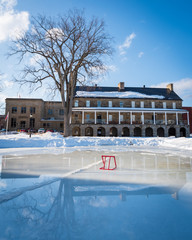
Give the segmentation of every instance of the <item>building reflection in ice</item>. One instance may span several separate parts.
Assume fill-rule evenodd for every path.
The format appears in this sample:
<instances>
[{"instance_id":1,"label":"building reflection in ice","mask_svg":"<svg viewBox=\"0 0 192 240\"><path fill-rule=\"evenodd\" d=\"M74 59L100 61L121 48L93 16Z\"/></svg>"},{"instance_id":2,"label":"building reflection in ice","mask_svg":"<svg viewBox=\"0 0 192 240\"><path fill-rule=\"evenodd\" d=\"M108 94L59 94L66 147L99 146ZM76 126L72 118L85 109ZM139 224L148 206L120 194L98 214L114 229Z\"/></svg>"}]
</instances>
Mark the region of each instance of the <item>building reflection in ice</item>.
<instances>
[{"instance_id":1,"label":"building reflection in ice","mask_svg":"<svg viewBox=\"0 0 192 240\"><path fill-rule=\"evenodd\" d=\"M118 153L117 158L118 170L109 172L99 170L98 162L101 153L78 152L61 155L56 155L10 156L3 156L2 166L1 181L6 185L6 189L1 188L0 201L0 239L49 239L53 240L68 239L191 239L192 231L190 226L192 219L192 192L191 185L192 159L175 156L163 156L163 154L135 153ZM74 173L66 177L64 175L68 173ZM46 175L52 176L48 178L42 177Z\"/></svg>"}]
</instances>

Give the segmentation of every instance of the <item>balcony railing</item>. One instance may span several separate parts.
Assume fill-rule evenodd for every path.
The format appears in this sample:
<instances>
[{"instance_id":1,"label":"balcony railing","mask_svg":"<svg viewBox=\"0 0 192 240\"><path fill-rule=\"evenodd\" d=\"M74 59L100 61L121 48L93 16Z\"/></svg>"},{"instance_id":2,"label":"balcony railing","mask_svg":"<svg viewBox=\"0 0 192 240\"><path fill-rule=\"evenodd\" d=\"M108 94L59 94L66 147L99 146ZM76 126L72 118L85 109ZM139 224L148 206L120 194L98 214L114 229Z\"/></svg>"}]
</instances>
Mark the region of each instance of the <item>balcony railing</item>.
<instances>
[{"instance_id":1,"label":"balcony railing","mask_svg":"<svg viewBox=\"0 0 192 240\"><path fill-rule=\"evenodd\" d=\"M167 120L167 124L170 125L176 125L176 120Z\"/></svg>"},{"instance_id":2,"label":"balcony railing","mask_svg":"<svg viewBox=\"0 0 192 240\"><path fill-rule=\"evenodd\" d=\"M187 125L188 123L188 121L186 120L179 120L178 123L180 125Z\"/></svg>"},{"instance_id":3,"label":"balcony railing","mask_svg":"<svg viewBox=\"0 0 192 240\"><path fill-rule=\"evenodd\" d=\"M95 120L93 119L85 119L84 122L86 124L95 124Z\"/></svg>"},{"instance_id":4,"label":"balcony railing","mask_svg":"<svg viewBox=\"0 0 192 240\"><path fill-rule=\"evenodd\" d=\"M164 125L165 124L165 120L156 120L156 125Z\"/></svg>"},{"instance_id":5,"label":"balcony railing","mask_svg":"<svg viewBox=\"0 0 192 240\"><path fill-rule=\"evenodd\" d=\"M108 121L108 123L107 123L107 119L84 119L84 124L116 124L131 124L130 120L125 120L121 121L117 120ZM159 125L164 125L166 124L165 120L161 119L162 120L155 120L155 124L154 121L154 120L149 119L144 119L144 124L149 125L154 125L152 124ZM177 123L177 121L172 119L167 119L167 125L176 125ZM73 119L72 122L72 124L83 124L83 120L81 119ZM183 126L188 124L188 121L186 120L181 120L183 119L179 120L178 121L178 125L183 125ZM142 124L142 121L140 120L135 120L137 121L132 121L132 124Z\"/></svg>"}]
</instances>

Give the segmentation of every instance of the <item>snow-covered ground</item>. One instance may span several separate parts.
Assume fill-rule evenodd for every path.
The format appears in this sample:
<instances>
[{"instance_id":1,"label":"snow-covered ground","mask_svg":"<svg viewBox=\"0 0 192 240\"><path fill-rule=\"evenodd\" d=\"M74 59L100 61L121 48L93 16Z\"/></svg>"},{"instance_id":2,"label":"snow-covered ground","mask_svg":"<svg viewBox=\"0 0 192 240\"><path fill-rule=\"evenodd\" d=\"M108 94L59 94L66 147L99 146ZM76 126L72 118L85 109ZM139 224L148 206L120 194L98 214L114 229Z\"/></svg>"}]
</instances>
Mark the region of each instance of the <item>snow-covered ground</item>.
<instances>
[{"instance_id":1,"label":"snow-covered ground","mask_svg":"<svg viewBox=\"0 0 192 240\"><path fill-rule=\"evenodd\" d=\"M33 134L31 139L27 133L11 134L0 134L0 152L8 152L14 149L23 148L57 148L61 148L61 149L69 147L75 150L83 148L88 148L92 149L98 147L105 147L109 149L113 150L113 148L121 148L125 150L127 148L135 148L143 150L154 149L160 151L165 149L169 151L169 150L173 150L177 152L182 152L188 155L192 155L192 137L188 138L174 138L176 137L160 138L156 137L156 138L118 137L73 137L63 138L62 134L56 133L51 133L49 132L44 134Z\"/></svg>"}]
</instances>

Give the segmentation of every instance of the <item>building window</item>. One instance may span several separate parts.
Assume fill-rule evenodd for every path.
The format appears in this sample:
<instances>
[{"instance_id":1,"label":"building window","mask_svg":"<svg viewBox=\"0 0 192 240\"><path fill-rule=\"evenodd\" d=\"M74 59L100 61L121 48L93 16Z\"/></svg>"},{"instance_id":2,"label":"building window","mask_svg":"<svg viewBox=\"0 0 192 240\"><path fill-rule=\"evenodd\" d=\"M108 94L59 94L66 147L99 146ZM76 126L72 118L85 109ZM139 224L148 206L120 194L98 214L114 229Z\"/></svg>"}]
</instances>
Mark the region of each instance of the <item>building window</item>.
<instances>
[{"instance_id":1,"label":"building window","mask_svg":"<svg viewBox=\"0 0 192 240\"><path fill-rule=\"evenodd\" d=\"M163 102L163 108L166 108L166 102Z\"/></svg>"},{"instance_id":2,"label":"building window","mask_svg":"<svg viewBox=\"0 0 192 240\"><path fill-rule=\"evenodd\" d=\"M97 101L97 107L101 107L101 101Z\"/></svg>"},{"instance_id":3,"label":"building window","mask_svg":"<svg viewBox=\"0 0 192 240\"><path fill-rule=\"evenodd\" d=\"M26 112L26 107L21 107L21 114L25 114Z\"/></svg>"},{"instance_id":4,"label":"building window","mask_svg":"<svg viewBox=\"0 0 192 240\"><path fill-rule=\"evenodd\" d=\"M120 115L120 121L121 123L124 119L124 116L122 115Z\"/></svg>"},{"instance_id":5,"label":"building window","mask_svg":"<svg viewBox=\"0 0 192 240\"><path fill-rule=\"evenodd\" d=\"M74 106L77 107L78 107L78 105L79 101L77 100L75 100L75 102Z\"/></svg>"},{"instance_id":6,"label":"building window","mask_svg":"<svg viewBox=\"0 0 192 240\"><path fill-rule=\"evenodd\" d=\"M17 113L17 107L12 107L12 113Z\"/></svg>"},{"instance_id":7,"label":"building window","mask_svg":"<svg viewBox=\"0 0 192 240\"><path fill-rule=\"evenodd\" d=\"M144 108L144 101L141 101L140 104L140 108Z\"/></svg>"},{"instance_id":8,"label":"building window","mask_svg":"<svg viewBox=\"0 0 192 240\"><path fill-rule=\"evenodd\" d=\"M176 109L176 104L177 103L173 102L173 109Z\"/></svg>"},{"instance_id":9,"label":"building window","mask_svg":"<svg viewBox=\"0 0 192 240\"><path fill-rule=\"evenodd\" d=\"M60 128L63 128L63 123L60 123Z\"/></svg>"},{"instance_id":10,"label":"building window","mask_svg":"<svg viewBox=\"0 0 192 240\"><path fill-rule=\"evenodd\" d=\"M135 108L135 101L133 101L131 102L132 108Z\"/></svg>"},{"instance_id":11,"label":"building window","mask_svg":"<svg viewBox=\"0 0 192 240\"><path fill-rule=\"evenodd\" d=\"M11 118L11 127L14 128L16 127L16 118Z\"/></svg>"},{"instance_id":12,"label":"building window","mask_svg":"<svg viewBox=\"0 0 192 240\"><path fill-rule=\"evenodd\" d=\"M108 107L111 108L112 108L112 101L108 101Z\"/></svg>"},{"instance_id":13,"label":"building window","mask_svg":"<svg viewBox=\"0 0 192 240\"><path fill-rule=\"evenodd\" d=\"M26 121L20 121L20 127L21 129L25 129L26 125Z\"/></svg>"},{"instance_id":14,"label":"building window","mask_svg":"<svg viewBox=\"0 0 192 240\"><path fill-rule=\"evenodd\" d=\"M123 102L120 102L120 107L123 108Z\"/></svg>"},{"instance_id":15,"label":"building window","mask_svg":"<svg viewBox=\"0 0 192 240\"><path fill-rule=\"evenodd\" d=\"M53 114L53 110L52 109L48 109L48 115L52 115Z\"/></svg>"},{"instance_id":16,"label":"building window","mask_svg":"<svg viewBox=\"0 0 192 240\"><path fill-rule=\"evenodd\" d=\"M33 128L35 127L35 119L34 118L30 118L30 126L28 127Z\"/></svg>"},{"instance_id":17,"label":"building window","mask_svg":"<svg viewBox=\"0 0 192 240\"><path fill-rule=\"evenodd\" d=\"M152 104L152 108L155 108L155 102L150 103Z\"/></svg>"},{"instance_id":18,"label":"building window","mask_svg":"<svg viewBox=\"0 0 192 240\"><path fill-rule=\"evenodd\" d=\"M64 115L64 109L59 109L59 115Z\"/></svg>"},{"instance_id":19,"label":"building window","mask_svg":"<svg viewBox=\"0 0 192 240\"><path fill-rule=\"evenodd\" d=\"M112 115L109 115L109 121L112 121Z\"/></svg>"},{"instance_id":20,"label":"building window","mask_svg":"<svg viewBox=\"0 0 192 240\"><path fill-rule=\"evenodd\" d=\"M35 114L35 107L30 107L30 114Z\"/></svg>"},{"instance_id":21,"label":"building window","mask_svg":"<svg viewBox=\"0 0 192 240\"><path fill-rule=\"evenodd\" d=\"M90 107L90 100L87 100L86 103L86 107Z\"/></svg>"},{"instance_id":22,"label":"building window","mask_svg":"<svg viewBox=\"0 0 192 240\"><path fill-rule=\"evenodd\" d=\"M86 114L86 120L90 120L90 114Z\"/></svg>"}]
</instances>

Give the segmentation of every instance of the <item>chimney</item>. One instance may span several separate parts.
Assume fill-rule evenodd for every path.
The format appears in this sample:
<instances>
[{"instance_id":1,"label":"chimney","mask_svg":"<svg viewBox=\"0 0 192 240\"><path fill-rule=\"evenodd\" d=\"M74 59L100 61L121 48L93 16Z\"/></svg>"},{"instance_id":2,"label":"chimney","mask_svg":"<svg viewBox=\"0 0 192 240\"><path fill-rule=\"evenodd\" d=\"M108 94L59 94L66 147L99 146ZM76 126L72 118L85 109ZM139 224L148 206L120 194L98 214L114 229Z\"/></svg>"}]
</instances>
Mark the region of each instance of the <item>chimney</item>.
<instances>
[{"instance_id":1,"label":"chimney","mask_svg":"<svg viewBox=\"0 0 192 240\"><path fill-rule=\"evenodd\" d=\"M125 90L124 89L124 82L120 82L118 85L119 91Z\"/></svg>"},{"instance_id":2,"label":"chimney","mask_svg":"<svg viewBox=\"0 0 192 240\"><path fill-rule=\"evenodd\" d=\"M171 83L167 85L166 88L170 90L171 91L173 91L173 84Z\"/></svg>"}]
</instances>

